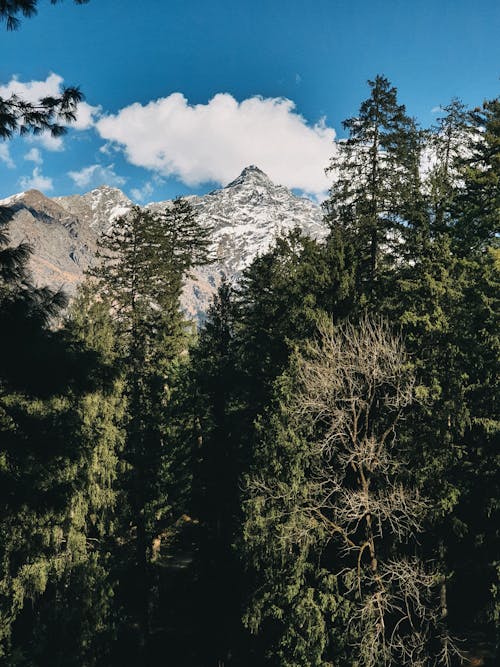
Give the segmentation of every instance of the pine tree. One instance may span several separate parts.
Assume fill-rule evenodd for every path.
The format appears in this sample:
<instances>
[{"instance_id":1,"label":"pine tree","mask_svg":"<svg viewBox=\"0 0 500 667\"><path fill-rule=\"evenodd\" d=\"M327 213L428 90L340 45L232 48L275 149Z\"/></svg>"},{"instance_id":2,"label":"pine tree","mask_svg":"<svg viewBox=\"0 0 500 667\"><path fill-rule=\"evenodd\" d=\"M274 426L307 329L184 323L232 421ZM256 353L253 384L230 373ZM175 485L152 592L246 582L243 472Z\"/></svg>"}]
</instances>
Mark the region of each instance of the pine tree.
<instances>
[{"instance_id":1,"label":"pine tree","mask_svg":"<svg viewBox=\"0 0 500 667\"><path fill-rule=\"evenodd\" d=\"M193 458L192 514L198 525L196 540L196 554L193 571L196 584L193 606L196 610L194 617L194 634L201 639L199 658L202 664L229 664L239 641L240 625L240 596L242 575L233 545L238 532L240 510L239 506L241 466L239 444L240 424L238 418L239 373L234 341L234 289L224 276L200 332L196 346L191 351L189 395L190 410L198 429L198 439Z\"/></svg>"},{"instance_id":2,"label":"pine tree","mask_svg":"<svg viewBox=\"0 0 500 667\"><path fill-rule=\"evenodd\" d=\"M490 592L496 578L492 555L498 535L491 522L496 513L490 500L494 494L495 442L498 431L498 412L490 399L497 396L498 357L498 303L493 295L498 278L494 257L495 187L475 188L467 181L495 179L493 166L487 165L487 141L470 120L470 116L459 102L454 102L444 109L447 113L430 136L428 152L434 154L434 164L421 186L428 221L426 235L406 234L403 260L392 272L391 288L378 305L392 320L401 324L418 378L420 398L405 425L412 448L413 467L421 489L433 500L432 524L424 541L428 554L438 562L442 577L442 613L471 648L471 628L480 629L490 644L494 643L491 621L486 620L495 604ZM476 173L470 163L482 152L483 161ZM466 593L472 570L477 585ZM484 198L481 204L474 204L474 192ZM485 495L484 479L492 480ZM472 473L481 469L481 476Z\"/></svg>"},{"instance_id":3,"label":"pine tree","mask_svg":"<svg viewBox=\"0 0 500 667\"><path fill-rule=\"evenodd\" d=\"M454 216L453 242L455 250L463 256L469 256L473 253L482 251L492 244L498 244L500 227L500 99L496 98L483 104L482 108L475 110L471 115L468 140L465 146L465 153L459 165L459 175L462 183L457 195Z\"/></svg>"},{"instance_id":4,"label":"pine tree","mask_svg":"<svg viewBox=\"0 0 500 667\"><path fill-rule=\"evenodd\" d=\"M137 627L136 658L132 653L126 659L138 660L146 649L155 602L155 573L152 566L154 541L168 528L175 524L175 499L170 492L175 481L171 470L175 456L175 438L170 420L170 408L180 361L180 354L187 347L188 328L180 307L180 299L185 279L194 266L207 261L209 230L199 225L189 204L182 200L175 200L170 207L158 213L134 207L130 213L114 222L106 238L101 242L100 263L91 273L97 280L98 291L111 306L116 329L119 333L119 366L123 372L127 402L126 441L124 452L127 470L123 480L123 538L132 551L124 556L124 569L120 576L130 619L123 631L130 636L130 625ZM131 568L135 573L134 581L129 581Z\"/></svg>"},{"instance_id":5,"label":"pine tree","mask_svg":"<svg viewBox=\"0 0 500 667\"><path fill-rule=\"evenodd\" d=\"M115 497L113 483L116 478L117 454L120 444L119 420L121 400L106 362L95 350L86 348L64 329L53 330L47 325L65 300L46 289L37 289L31 285L24 258L14 249L15 262L4 275L11 276L1 287L0 316L9 325L1 328L1 345L10 355L3 355L0 367L0 404L1 546L0 586L2 593L0 612L0 642L6 664L13 664L30 646L31 637L49 624L52 607L47 601L65 595L68 582L93 564L97 567L95 545L106 532Z\"/></svg>"},{"instance_id":6,"label":"pine tree","mask_svg":"<svg viewBox=\"0 0 500 667\"><path fill-rule=\"evenodd\" d=\"M275 244L268 252L257 258L244 273L236 296L237 316L235 344L239 347L242 371L246 378L242 384L252 406L252 420L266 404L274 381L285 369L294 344L311 336L316 328L318 314L327 313L341 320L353 308L356 259L353 245L333 233L327 243L320 243L306 236L297 229L275 240Z\"/></svg>"},{"instance_id":7,"label":"pine tree","mask_svg":"<svg viewBox=\"0 0 500 667\"><path fill-rule=\"evenodd\" d=\"M396 90L384 76L377 76L374 81L368 81L371 91L370 97L362 103L358 115L347 120L342 124L349 133L348 139L336 142L335 154L327 171L333 175L334 179L329 198L325 204L326 220L332 229L340 229L345 242L350 241L354 244L358 257L358 288L361 294L370 297L377 292L376 286L386 267L391 265L391 254L399 252L400 236L404 221L412 214L409 203L418 191L421 137L414 121L406 115L405 106L398 103Z\"/></svg>"},{"instance_id":8,"label":"pine tree","mask_svg":"<svg viewBox=\"0 0 500 667\"><path fill-rule=\"evenodd\" d=\"M470 140L470 126L467 108L457 99L453 99L450 103L442 108L443 115L439 118L436 124L427 135L427 157L431 162L429 172L426 176L424 185L429 202L430 228L434 237L450 231L453 223L452 212L453 203L458 191L459 165L463 159L463 155Z\"/></svg>"},{"instance_id":9,"label":"pine tree","mask_svg":"<svg viewBox=\"0 0 500 667\"><path fill-rule=\"evenodd\" d=\"M243 561L250 573L244 622L253 636L254 663L295 667L306 664L316 667L325 667L336 660L341 664L349 664L345 632L350 614L350 606L339 590L339 580L328 566L329 555L317 539L318 535L305 535L309 525L300 512L308 493L308 476L313 461L309 443L313 433L307 421L295 419L292 406L296 390L296 359L292 358L290 369L276 380L274 399L257 423L253 464L246 478L244 502L244 521L241 548ZM268 493L270 483L288 489L287 495ZM288 539L294 527L304 531L304 540Z\"/></svg>"}]
</instances>

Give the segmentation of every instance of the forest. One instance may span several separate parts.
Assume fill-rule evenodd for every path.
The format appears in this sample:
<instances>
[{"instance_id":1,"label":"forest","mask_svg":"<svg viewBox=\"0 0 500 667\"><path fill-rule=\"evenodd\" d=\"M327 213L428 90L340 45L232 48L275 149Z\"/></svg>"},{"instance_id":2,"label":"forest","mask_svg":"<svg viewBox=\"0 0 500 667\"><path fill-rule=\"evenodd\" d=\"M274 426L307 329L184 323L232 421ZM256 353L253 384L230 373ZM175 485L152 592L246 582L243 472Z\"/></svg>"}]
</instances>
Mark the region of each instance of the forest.
<instances>
[{"instance_id":1,"label":"forest","mask_svg":"<svg viewBox=\"0 0 500 667\"><path fill-rule=\"evenodd\" d=\"M118 667L160 665L176 667L420 667L497 664L500 653L499 242L500 202L500 97L470 109L456 99L443 106L435 125L424 129L409 115L390 80L379 74L368 82L366 100L344 124L346 138L336 141L328 170L332 186L323 205L326 240L313 240L297 230L282 236L247 268L238 284L223 277L205 321L197 329L181 308L182 287L194 268L211 263L210 229L200 225L188 201L180 198L163 211L134 210L118 220L100 243L100 261L70 303L62 293L34 285L28 269L30 247L8 245L9 209L0 207L0 662L8 667ZM18 99L0 100L0 135L5 140L17 132L62 134L82 95L77 88L68 88L60 98L46 98L37 106ZM9 19L10 3L2 3L0 13Z\"/></svg>"}]
</instances>

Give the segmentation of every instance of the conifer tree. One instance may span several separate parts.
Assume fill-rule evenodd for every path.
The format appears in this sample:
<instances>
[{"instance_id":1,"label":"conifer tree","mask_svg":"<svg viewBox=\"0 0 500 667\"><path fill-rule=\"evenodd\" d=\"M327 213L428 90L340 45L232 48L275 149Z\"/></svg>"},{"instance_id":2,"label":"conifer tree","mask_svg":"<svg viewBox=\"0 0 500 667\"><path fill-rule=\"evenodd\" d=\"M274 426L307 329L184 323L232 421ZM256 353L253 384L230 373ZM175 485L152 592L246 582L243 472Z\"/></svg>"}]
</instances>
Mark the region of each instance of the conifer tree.
<instances>
[{"instance_id":1,"label":"conifer tree","mask_svg":"<svg viewBox=\"0 0 500 667\"><path fill-rule=\"evenodd\" d=\"M486 102L481 107L472 112L468 140L465 146L465 153L459 166L459 176L462 181L456 201L454 213L455 224L453 231L454 249L463 256L469 256L473 253L482 251L492 244L498 245L500 228L500 97Z\"/></svg>"},{"instance_id":2,"label":"conifer tree","mask_svg":"<svg viewBox=\"0 0 500 667\"><path fill-rule=\"evenodd\" d=\"M242 370L245 376L244 387L254 405L253 419L267 403L274 381L286 368L294 343L305 339L312 335L316 328L316 320L319 314L328 313L339 319L345 317L353 307L356 259L354 246L339 235L332 235L326 243L320 243L306 236L297 229L277 239L274 245L268 252L257 258L244 273L235 299L238 317L236 328L236 344L239 348Z\"/></svg>"},{"instance_id":3,"label":"conifer tree","mask_svg":"<svg viewBox=\"0 0 500 667\"><path fill-rule=\"evenodd\" d=\"M2 598L0 609L0 643L6 665L15 664L22 654L30 660L31 637L42 632L41 648L48 637L42 629L48 626L52 607L48 601L64 597L68 582L89 568L102 566L96 560L95 545L106 532L114 501L113 481L116 477L117 454L120 444L119 419L121 402L105 360L94 350L86 348L63 329L52 330L49 326L51 319L65 302L62 296L31 285L26 265L27 257L15 249L1 256L4 268L0 302L0 318L9 325L1 328L1 348L9 350L9 355L2 355L0 367L1 514L0 527L1 558L0 583Z\"/></svg>"},{"instance_id":4,"label":"conifer tree","mask_svg":"<svg viewBox=\"0 0 500 667\"><path fill-rule=\"evenodd\" d=\"M234 661L251 661L254 649L238 625L239 610L250 586L243 572L239 545L241 532L241 480L252 462L255 435L254 420L267 404L276 376L281 373L295 344L314 332L318 313L333 311L339 319L351 309L353 265L352 249L343 242L322 244L306 237L297 229L276 240L275 246L256 260L245 272L240 286L232 290L224 281L200 335L199 345L192 352L192 393L197 397L195 412L200 428L200 443L193 481L195 498L194 515L200 519L200 541L198 571L203 605L220 605L221 613L211 623L202 618L203 634L209 636L207 643L214 656L225 663L230 652ZM219 583L221 588L214 602L207 597L215 582L207 588L205 583L209 575Z\"/></svg>"},{"instance_id":5,"label":"conifer tree","mask_svg":"<svg viewBox=\"0 0 500 667\"><path fill-rule=\"evenodd\" d=\"M430 229L434 237L449 231L452 224L452 209L454 200L458 192L459 166L470 141L470 127L468 109L457 99L453 99L450 103L442 108L443 115L439 117L436 124L427 135L428 159L432 162L429 172L426 176L424 185L429 202Z\"/></svg>"},{"instance_id":6,"label":"conifer tree","mask_svg":"<svg viewBox=\"0 0 500 667\"><path fill-rule=\"evenodd\" d=\"M5 21L7 30L16 30L20 25L19 15L21 15L25 18L30 18L37 14L37 10L38 0L3 0L0 4L0 21ZM77 4L85 4L89 0L73 0ZM51 4L56 4L58 0L51 0Z\"/></svg>"},{"instance_id":7,"label":"conifer tree","mask_svg":"<svg viewBox=\"0 0 500 667\"><path fill-rule=\"evenodd\" d=\"M240 424L238 418L240 377L234 341L234 289L224 276L200 332L196 346L191 350L190 409L198 428L198 440L193 459L192 514L198 523L194 569L196 588L194 599L194 633L201 639L199 659L205 664L227 664L238 640L240 617L240 594L242 575L233 545L238 530L241 463L239 445Z\"/></svg>"},{"instance_id":8,"label":"conifer tree","mask_svg":"<svg viewBox=\"0 0 500 667\"><path fill-rule=\"evenodd\" d=\"M179 199L161 213L133 208L130 213L115 221L101 243L100 264L91 273L97 280L98 291L110 303L119 336L119 364L124 376L127 402L126 437L124 452L127 469L123 482L123 519L124 540L132 550L125 558L121 579L131 620L124 630L129 636L130 624L138 628L136 649L140 653L134 659L142 659L149 634L154 602L152 592L155 587L152 567L153 543L166 528L175 524L174 508L176 503L170 492L173 482L171 468L174 456L169 408L181 353L186 346L188 329L180 307L180 298L185 279L193 267L207 261L209 230L199 225L189 204ZM134 582L128 580L130 566L136 574Z\"/></svg>"},{"instance_id":9,"label":"conifer tree","mask_svg":"<svg viewBox=\"0 0 500 667\"><path fill-rule=\"evenodd\" d=\"M334 155L327 171L333 175L334 179L329 198L325 204L326 219L331 228L342 230L345 241L349 240L355 245L358 258L358 288L361 294L374 295L377 282L390 261L391 253L398 253L399 235L404 221L410 213L409 203L418 191L420 155L420 134L414 121L407 116L405 106L398 103L396 90L385 77L379 75L373 81L369 81L370 97L361 104L358 115L344 121L343 126L349 132L348 139L336 142Z\"/></svg>"},{"instance_id":10,"label":"conifer tree","mask_svg":"<svg viewBox=\"0 0 500 667\"><path fill-rule=\"evenodd\" d=\"M480 501L485 479L493 480L495 467L494 442L498 432L498 411L486 396L497 397L498 385L492 378L498 376L498 339L497 332L498 304L491 291L498 279L494 258L495 188L469 186L467 179L494 182L494 158L489 166L486 155L494 156L493 139L484 137L462 105L456 101L444 108L446 113L429 137L429 152L433 155L434 163L422 184L427 234L405 234L404 260L393 269L391 287L378 306L393 320L401 324L418 378L421 397L405 424L412 447L413 465L421 490L433 500L432 523L424 542L428 555L439 563L442 579L441 589L442 613L461 636L469 637L473 626L479 628L490 644L494 643L491 621L486 620L495 604L490 592L496 576L490 552L499 536L490 521L495 515L491 501L494 483ZM484 582L472 591L467 588L471 570L476 573L473 579ZM481 205L474 205L473 190L484 198ZM482 154L482 162L476 173L471 164ZM481 466L481 477L470 473Z\"/></svg>"}]
</instances>

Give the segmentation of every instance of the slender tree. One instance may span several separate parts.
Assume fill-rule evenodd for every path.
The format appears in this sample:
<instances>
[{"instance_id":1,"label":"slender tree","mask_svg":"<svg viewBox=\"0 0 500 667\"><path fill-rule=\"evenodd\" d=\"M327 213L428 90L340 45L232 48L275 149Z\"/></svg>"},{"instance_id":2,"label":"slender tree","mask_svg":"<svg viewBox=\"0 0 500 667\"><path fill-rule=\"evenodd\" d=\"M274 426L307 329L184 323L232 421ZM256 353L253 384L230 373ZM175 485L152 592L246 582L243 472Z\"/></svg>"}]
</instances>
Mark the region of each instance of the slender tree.
<instances>
[{"instance_id":1,"label":"slender tree","mask_svg":"<svg viewBox=\"0 0 500 667\"><path fill-rule=\"evenodd\" d=\"M468 140L465 146L465 154L459 166L460 187L457 195L455 208L453 212L455 221L453 233L454 249L462 256L469 256L473 253L482 251L493 244L498 246L500 227L500 98L496 98L485 103L471 114Z\"/></svg>"},{"instance_id":2,"label":"slender tree","mask_svg":"<svg viewBox=\"0 0 500 667\"><path fill-rule=\"evenodd\" d=\"M344 240L350 239L355 246L358 256L358 284L362 294L373 295L378 280L390 261L391 253L398 253L402 224L409 213L409 202L418 191L420 152L420 134L415 123L407 114L404 106L398 103L396 90L384 76L377 76L373 81L369 81L370 97L361 104L358 115L343 122L349 138L336 142L335 153L327 170L334 178L329 198L325 204L326 220L332 229L342 229Z\"/></svg>"},{"instance_id":3,"label":"slender tree","mask_svg":"<svg viewBox=\"0 0 500 667\"><path fill-rule=\"evenodd\" d=\"M155 541L166 528L176 523L175 501L170 492L173 481L171 471L174 455L169 411L180 355L187 345L188 328L180 307L180 298L185 278L194 266L207 261L209 231L199 225L189 205L184 200L176 200L170 207L158 213L133 207L130 213L114 222L105 238L101 241L100 264L90 273L97 281L98 292L110 303L119 336L119 364L124 374L127 400L126 444L124 450L127 472L124 479L123 529L126 533L124 539L132 549L130 557L125 556L125 567L121 579L129 597L128 603L132 621L138 629L138 649L143 657L150 632L155 603L153 562ZM133 583L127 580L129 569L133 563L136 576Z\"/></svg>"}]
</instances>

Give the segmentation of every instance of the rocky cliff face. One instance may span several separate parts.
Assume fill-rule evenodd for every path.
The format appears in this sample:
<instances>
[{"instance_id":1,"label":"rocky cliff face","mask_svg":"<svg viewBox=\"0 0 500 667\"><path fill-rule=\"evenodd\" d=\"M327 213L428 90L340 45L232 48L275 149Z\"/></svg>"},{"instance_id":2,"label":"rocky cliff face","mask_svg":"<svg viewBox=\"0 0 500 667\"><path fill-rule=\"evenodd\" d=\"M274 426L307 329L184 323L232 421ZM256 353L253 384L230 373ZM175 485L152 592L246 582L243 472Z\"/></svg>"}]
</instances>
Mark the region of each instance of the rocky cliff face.
<instances>
[{"instance_id":1,"label":"rocky cliff face","mask_svg":"<svg viewBox=\"0 0 500 667\"><path fill-rule=\"evenodd\" d=\"M188 197L200 221L213 229L213 252L217 259L216 263L197 271L195 279L189 281L184 293L184 306L195 317L203 316L223 271L230 277L237 279L243 269L248 266L256 255L266 251L278 234L298 226L308 235L317 238L325 235L320 207L308 199L296 196L283 186L275 185L258 167L250 166L243 170L239 177L225 187L201 196ZM132 202L117 188L102 186L83 195L49 198L34 190L18 194L0 202L14 211L14 217L8 227L12 243L27 241L34 247L31 266L36 283L66 290L71 295L84 277L84 272L95 260L98 239L116 219L130 209ZM169 201L148 204L149 208L158 209L169 205Z\"/></svg>"}]
</instances>

